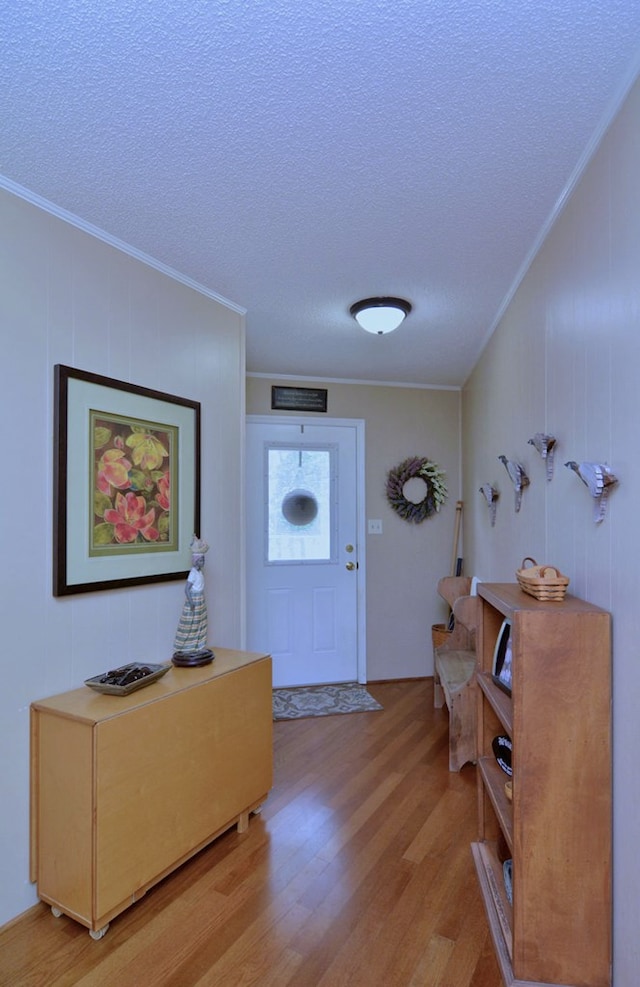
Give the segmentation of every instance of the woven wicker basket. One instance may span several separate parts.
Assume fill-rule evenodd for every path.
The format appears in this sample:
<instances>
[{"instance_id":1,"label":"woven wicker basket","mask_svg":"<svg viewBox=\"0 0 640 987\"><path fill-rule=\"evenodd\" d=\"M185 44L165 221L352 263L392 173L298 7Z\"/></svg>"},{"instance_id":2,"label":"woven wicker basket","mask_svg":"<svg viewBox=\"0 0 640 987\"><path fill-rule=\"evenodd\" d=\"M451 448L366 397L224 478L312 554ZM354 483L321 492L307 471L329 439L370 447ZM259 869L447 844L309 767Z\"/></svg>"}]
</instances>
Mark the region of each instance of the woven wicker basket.
<instances>
[{"instance_id":1,"label":"woven wicker basket","mask_svg":"<svg viewBox=\"0 0 640 987\"><path fill-rule=\"evenodd\" d=\"M516 571L517 580L522 590L537 599L543 601L563 601L570 581L568 577L562 575L558 569L551 565L538 565L534 559L527 557L523 560L521 568Z\"/></svg>"},{"instance_id":2,"label":"woven wicker basket","mask_svg":"<svg viewBox=\"0 0 640 987\"><path fill-rule=\"evenodd\" d=\"M441 646L449 639L451 632L445 624L434 624L432 627L432 644L434 649Z\"/></svg>"}]
</instances>

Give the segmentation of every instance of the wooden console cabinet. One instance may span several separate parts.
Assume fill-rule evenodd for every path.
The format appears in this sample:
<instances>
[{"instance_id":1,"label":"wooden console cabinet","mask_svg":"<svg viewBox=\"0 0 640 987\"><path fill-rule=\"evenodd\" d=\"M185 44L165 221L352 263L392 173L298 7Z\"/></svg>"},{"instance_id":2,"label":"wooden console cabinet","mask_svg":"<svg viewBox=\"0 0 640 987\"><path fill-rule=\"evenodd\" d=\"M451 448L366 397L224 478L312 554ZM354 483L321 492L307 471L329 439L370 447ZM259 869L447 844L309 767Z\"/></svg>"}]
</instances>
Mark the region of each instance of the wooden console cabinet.
<instances>
[{"instance_id":1,"label":"wooden console cabinet","mask_svg":"<svg viewBox=\"0 0 640 987\"><path fill-rule=\"evenodd\" d=\"M610 614L570 595L562 602L540 602L522 592L516 584L484 584L478 586L481 605L478 633L478 743L479 839L472 849L502 976L507 987L533 985L575 985L579 987L609 987L611 982L612 943L611 878L612 826L611 765L611 667ZM491 679L492 655L503 618L512 620L512 696L503 693ZM512 740L513 801L505 796L506 777L492 753L492 739L505 733ZM504 858L512 858L512 904L508 901L503 874Z\"/></svg>"},{"instance_id":2,"label":"wooden console cabinet","mask_svg":"<svg viewBox=\"0 0 640 987\"><path fill-rule=\"evenodd\" d=\"M125 697L99 694L87 686L31 704L31 880L37 882L38 895L57 914L65 914L88 927L94 939L104 934L108 922L143 895L149 888L234 824L242 831L248 824L248 816L265 801L272 784L272 682L269 656L217 648L214 662L204 667L172 668L161 679Z\"/></svg>"}]
</instances>

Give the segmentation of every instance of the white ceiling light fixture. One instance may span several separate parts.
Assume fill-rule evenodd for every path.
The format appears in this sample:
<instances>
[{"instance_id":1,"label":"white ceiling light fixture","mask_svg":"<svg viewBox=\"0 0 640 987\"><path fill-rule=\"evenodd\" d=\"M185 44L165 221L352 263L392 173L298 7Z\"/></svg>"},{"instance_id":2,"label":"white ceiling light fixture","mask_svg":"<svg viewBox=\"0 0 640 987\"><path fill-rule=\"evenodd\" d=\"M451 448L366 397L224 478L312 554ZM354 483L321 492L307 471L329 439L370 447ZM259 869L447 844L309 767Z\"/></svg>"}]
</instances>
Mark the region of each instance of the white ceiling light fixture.
<instances>
[{"instance_id":1,"label":"white ceiling light fixture","mask_svg":"<svg viewBox=\"0 0 640 987\"><path fill-rule=\"evenodd\" d=\"M398 328L412 309L411 303L403 299L394 297L373 297L356 302L350 308L350 313L364 330L373 334L385 334L393 331Z\"/></svg>"}]
</instances>

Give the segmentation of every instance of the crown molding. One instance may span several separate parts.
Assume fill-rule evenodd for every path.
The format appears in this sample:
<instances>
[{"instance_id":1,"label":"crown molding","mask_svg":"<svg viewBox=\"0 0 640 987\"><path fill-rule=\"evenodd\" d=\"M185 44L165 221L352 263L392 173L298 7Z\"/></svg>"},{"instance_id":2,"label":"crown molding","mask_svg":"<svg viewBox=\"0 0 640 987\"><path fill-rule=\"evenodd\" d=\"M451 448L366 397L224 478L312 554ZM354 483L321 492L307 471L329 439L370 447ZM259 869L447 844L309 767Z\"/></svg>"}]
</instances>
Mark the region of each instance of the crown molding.
<instances>
[{"instance_id":1,"label":"crown molding","mask_svg":"<svg viewBox=\"0 0 640 987\"><path fill-rule=\"evenodd\" d=\"M640 74L640 51L633 60L621 82L614 93L599 122L555 204L533 243L503 300L480 346L478 359L481 355L504 315L553 226L560 216L587 167L626 99Z\"/></svg>"},{"instance_id":2,"label":"crown molding","mask_svg":"<svg viewBox=\"0 0 640 987\"><path fill-rule=\"evenodd\" d=\"M246 315L247 310L235 303L143 252L44 198L0 174L0 187L74 227L170 278L221 304L240 315Z\"/></svg>"},{"instance_id":3,"label":"crown molding","mask_svg":"<svg viewBox=\"0 0 640 987\"><path fill-rule=\"evenodd\" d=\"M405 382L372 380L362 379L333 378L314 376L290 375L247 371L246 377L258 378L279 381L321 383L330 383L337 384L405 388L460 392L462 388L456 385L437 385Z\"/></svg>"}]
</instances>

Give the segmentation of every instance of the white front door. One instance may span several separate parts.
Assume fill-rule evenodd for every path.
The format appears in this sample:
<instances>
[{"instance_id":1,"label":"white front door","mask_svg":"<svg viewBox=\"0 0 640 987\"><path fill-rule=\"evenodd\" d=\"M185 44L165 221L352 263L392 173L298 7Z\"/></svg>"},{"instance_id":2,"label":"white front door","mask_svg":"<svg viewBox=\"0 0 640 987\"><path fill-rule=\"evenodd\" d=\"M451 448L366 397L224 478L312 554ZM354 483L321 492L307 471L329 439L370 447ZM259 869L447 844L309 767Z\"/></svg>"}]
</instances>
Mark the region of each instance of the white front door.
<instances>
[{"instance_id":1,"label":"white front door","mask_svg":"<svg viewBox=\"0 0 640 987\"><path fill-rule=\"evenodd\" d=\"M357 506L361 489L364 426L361 422L319 423L305 419L273 417L247 419L247 645L250 650L269 652L273 660L273 683L276 687L365 680L361 651L364 615L359 603L364 585L364 552L358 550L363 541L363 523Z\"/></svg>"}]
</instances>

